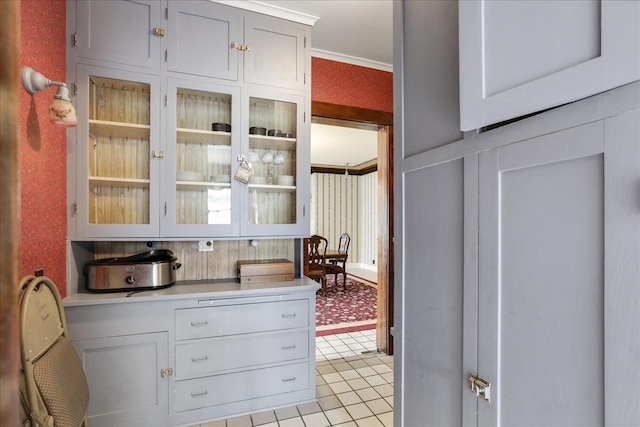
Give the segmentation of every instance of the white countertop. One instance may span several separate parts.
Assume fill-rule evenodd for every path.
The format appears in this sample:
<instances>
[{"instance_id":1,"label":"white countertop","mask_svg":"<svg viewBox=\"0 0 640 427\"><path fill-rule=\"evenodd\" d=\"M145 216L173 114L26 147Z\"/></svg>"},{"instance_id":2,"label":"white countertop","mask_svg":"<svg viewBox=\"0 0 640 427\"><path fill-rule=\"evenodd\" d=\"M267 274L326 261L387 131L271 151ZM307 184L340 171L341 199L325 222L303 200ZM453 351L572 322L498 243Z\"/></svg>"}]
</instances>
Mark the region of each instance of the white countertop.
<instances>
[{"instance_id":1,"label":"white countertop","mask_svg":"<svg viewBox=\"0 0 640 427\"><path fill-rule=\"evenodd\" d=\"M178 282L174 285L165 289L131 292L107 292L99 293L86 291L67 296L62 300L65 307L109 304L136 303L150 301L192 299L220 299L225 298L262 296L287 294L301 292L316 291L321 287L318 283L306 277L302 277L289 281L246 284L240 284L237 280L225 281L192 281Z\"/></svg>"}]
</instances>

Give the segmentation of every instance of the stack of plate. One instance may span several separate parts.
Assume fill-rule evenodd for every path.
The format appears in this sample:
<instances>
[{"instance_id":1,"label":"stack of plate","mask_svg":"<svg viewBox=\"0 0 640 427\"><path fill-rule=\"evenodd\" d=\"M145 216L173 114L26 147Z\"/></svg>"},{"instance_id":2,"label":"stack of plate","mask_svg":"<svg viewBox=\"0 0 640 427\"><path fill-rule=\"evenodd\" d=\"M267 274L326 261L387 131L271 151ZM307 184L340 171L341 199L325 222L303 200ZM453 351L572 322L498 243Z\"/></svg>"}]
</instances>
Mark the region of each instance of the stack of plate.
<instances>
[{"instance_id":1,"label":"stack of plate","mask_svg":"<svg viewBox=\"0 0 640 427\"><path fill-rule=\"evenodd\" d=\"M250 182L252 184L266 184L266 179L265 177L253 175L252 177L251 175Z\"/></svg>"},{"instance_id":2,"label":"stack of plate","mask_svg":"<svg viewBox=\"0 0 640 427\"><path fill-rule=\"evenodd\" d=\"M211 181L215 183L229 183L231 182L231 178L230 175L215 175L211 176Z\"/></svg>"},{"instance_id":3,"label":"stack of plate","mask_svg":"<svg viewBox=\"0 0 640 427\"><path fill-rule=\"evenodd\" d=\"M178 171L176 175L176 180L179 181L198 181L200 182L205 181L205 175L201 173L196 172L184 171Z\"/></svg>"},{"instance_id":4,"label":"stack of plate","mask_svg":"<svg viewBox=\"0 0 640 427\"><path fill-rule=\"evenodd\" d=\"M295 185L294 184L294 176L288 175L281 175L277 177L276 181L276 185L291 186Z\"/></svg>"}]
</instances>

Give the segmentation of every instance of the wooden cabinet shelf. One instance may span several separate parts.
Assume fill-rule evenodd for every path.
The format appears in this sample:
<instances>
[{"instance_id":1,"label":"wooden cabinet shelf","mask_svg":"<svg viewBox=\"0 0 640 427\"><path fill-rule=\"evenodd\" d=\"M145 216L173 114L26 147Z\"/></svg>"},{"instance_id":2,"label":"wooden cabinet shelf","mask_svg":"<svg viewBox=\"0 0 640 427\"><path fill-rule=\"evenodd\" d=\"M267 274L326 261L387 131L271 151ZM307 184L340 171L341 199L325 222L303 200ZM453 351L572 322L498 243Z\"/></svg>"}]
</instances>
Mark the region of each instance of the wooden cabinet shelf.
<instances>
[{"instance_id":1,"label":"wooden cabinet shelf","mask_svg":"<svg viewBox=\"0 0 640 427\"><path fill-rule=\"evenodd\" d=\"M89 181L91 185L104 186L120 187L131 188L148 188L150 183L149 179L122 178L108 177L104 177L90 176Z\"/></svg>"},{"instance_id":2,"label":"wooden cabinet shelf","mask_svg":"<svg viewBox=\"0 0 640 427\"><path fill-rule=\"evenodd\" d=\"M231 146L231 133L229 132L201 130L178 128L176 130L178 143L201 144Z\"/></svg>"},{"instance_id":3,"label":"wooden cabinet shelf","mask_svg":"<svg viewBox=\"0 0 640 427\"><path fill-rule=\"evenodd\" d=\"M89 119L89 135L99 138L122 138L136 140L147 139L148 141L150 134L150 125L117 122L97 120L93 120Z\"/></svg>"},{"instance_id":4,"label":"wooden cabinet shelf","mask_svg":"<svg viewBox=\"0 0 640 427\"><path fill-rule=\"evenodd\" d=\"M275 192L292 191L296 191L296 186L275 185L265 184L248 184L249 188L255 191L266 192Z\"/></svg>"},{"instance_id":5,"label":"wooden cabinet shelf","mask_svg":"<svg viewBox=\"0 0 640 427\"><path fill-rule=\"evenodd\" d=\"M289 138L257 135L249 134L250 147L258 149L288 150L296 150L296 138Z\"/></svg>"},{"instance_id":6,"label":"wooden cabinet shelf","mask_svg":"<svg viewBox=\"0 0 640 427\"><path fill-rule=\"evenodd\" d=\"M201 182L183 181L177 181L176 184L178 190L200 190L204 188L230 188L232 184L228 183Z\"/></svg>"}]
</instances>

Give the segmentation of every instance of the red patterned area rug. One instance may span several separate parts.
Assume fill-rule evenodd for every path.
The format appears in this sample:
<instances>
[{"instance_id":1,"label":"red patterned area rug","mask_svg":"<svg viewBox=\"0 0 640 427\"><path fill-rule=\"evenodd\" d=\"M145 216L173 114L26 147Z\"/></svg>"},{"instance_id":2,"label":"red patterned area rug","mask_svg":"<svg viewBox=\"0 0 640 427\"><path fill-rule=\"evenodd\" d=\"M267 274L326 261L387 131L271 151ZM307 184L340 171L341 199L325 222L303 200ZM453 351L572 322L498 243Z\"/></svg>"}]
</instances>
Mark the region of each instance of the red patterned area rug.
<instances>
[{"instance_id":1,"label":"red patterned area rug","mask_svg":"<svg viewBox=\"0 0 640 427\"><path fill-rule=\"evenodd\" d=\"M355 280L351 277L347 276L347 290L345 291L342 284L342 278L338 276L338 286L335 286L333 275L327 277L327 283L326 296L319 290L316 296L316 336L320 336L371 329L375 329L377 313L377 287Z\"/></svg>"}]
</instances>

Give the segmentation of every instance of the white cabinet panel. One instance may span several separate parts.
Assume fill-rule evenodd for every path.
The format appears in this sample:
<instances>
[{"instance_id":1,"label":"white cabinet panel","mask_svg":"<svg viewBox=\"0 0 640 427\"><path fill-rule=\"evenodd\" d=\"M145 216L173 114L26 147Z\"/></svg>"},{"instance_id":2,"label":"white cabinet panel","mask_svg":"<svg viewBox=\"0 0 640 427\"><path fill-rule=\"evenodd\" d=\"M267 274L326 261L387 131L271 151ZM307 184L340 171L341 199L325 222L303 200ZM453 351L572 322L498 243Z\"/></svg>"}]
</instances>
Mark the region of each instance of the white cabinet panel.
<instances>
[{"instance_id":1,"label":"white cabinet panel","mask_svg":"<svg viewBox=\"0 0 640 427\"><path fill-rule=\"evenodd\" d=\"M224 339L186 344L176 346L176 378L181 379L207 375L226 370L306 358L309 357L309 332L305 330L294 332L235 337Z\"/></svg>"},{"instance_id":2,"label":"white cabinet panel","mask_svg":"<svg viewBox=\"0 0 640 427\"><path fill-rule=\"evenodd\" d=\"M88 411L89 420L92 426L101 426L126 425L135 420L168 414L168 398L169 382L168 378L161 378L161 369L168 368L168 332L163 332L78 340L72 341L79 355L86 374L90 392L90 401Z\"/></svg>"},{"instance_id":3,"label":"white cabinet panel","mask_svg":"<svg viewBox=\"0 0 640 427\"><path fill-rule=\"evenodd\" d=\"M238 77L239 56L241 51L232 47L232 42L242 43L242 16L236 9L210 2L196 1L173 1L169 3L167 66L169 70L237 81Z\"/></svg>"},{"instance_id":4,"label":"white cabinet panel","mask_svg":"<svg viewBox=\"0 0 640 427\"><path fill-rule=\"evenodd\" d=\"M417 266L404 277L405 307L402 313L411 313L404 321L404 362L413 369L419 366L425 375L402 374L404 403L413 410L404 414L404 425L411 426L423 425L428 418L428 425L461 425L461 394L459 390L460 378L463 374L461 357L451 357L462 354L463 334L463 183L463 160L457 159L452 161L428 166L406 173L404 179L404 223L406 228L411 230L403 240L406 263ZM426 400L422 393L425 390L435 390Z\"/></svg>"},{"instance_id":5,"label":"white cabinet panel","mask_svg":"<svg viewBox=\"0 0 640 427\"><path fill-rule=\"evenodd\" d=\"M501 122L587 97L640 79L640 3L635 1L583 1L549 2L524 1L512 2L485 0L459 2L461 130L466 131Z\"/></svg>"},{"instance_id":6,"label":"white cabinet panel","mask_svg":"<svg viewBox=\"0 0 640 427\"><path fill-rule=\"evenodd\" d=\"M279 20L269 17L253 15L245 18L245 44L251 49L244 54L244 82L303 90L305 86L306 46L307 31L302 25L286 24Z\"/></svg>"},{"instance_id":7,"label":"white cabinet panel","mask_svg":"<svg viewBox=\"0 0 640 427\"><path fill-rule=\"evenodd\" d=\"M79 57L152 68L159 68L161 64L161 49L162 35L154 35L154 29L162 30L165 22L162 17L165 6L165 2L157 0L81 0L75 2L76 11L75 23L77 27L76 46L70 49L75 49L73 53Z\"/></svg>"},{"instance_id":8,"label":"white cabinet panel","mask_svg":"<svg viewBox=\"0 0 640 427\"><path fill-rule=\"evenodd\" d=\"M307 327L309 322L309 308L307 300L293 300L295 301L245 304L176 310L175 316L176 328L176 340L210 337L304 327Z\"/></svg>"},{"instance_id":9,"label":"white cabinet panel","mask_svg":"<svg viewBox=\"0 0 640 427\"><path fill-rule=\"evenodd\" d=\"M611 275L606 272L606 265L615 261L612 255L624 247L638 256L639 224L629 226L636 238L616 238L605 231L616 224L611 220L625 211L629 214L629 206L622 207L609 192L616 187L609 177L628 174L633 168L621 168L619 152L625 152L638 163L638 129L635 125L636 139L605 140L604 120L481 153L479 168L479 251L478 374L491 382L492 403L478 402L478 424L491 425L500 423L548 426L557 425L620 425L638 417L638 411L607 410L608 404L631 398L621 394L625 388L608 380L609 375L632 368L634 362L626 361L627 366L605 364L606 360L620 354L621 348L608 343L631 338L628 330L606 329L606 323L630 315L619 310L626 304L610 305L622 284L615 279L616 274L633 281L633 269L624 268ZM638 298L637 286L627 287L627 297Z\"/></svg>"},{"instance_id":10,"label":"white cabinet panel","mask_svg":"<svg viewBox=\"0 0 640 427\"><path fill-rule=\"evenodd\" d=\"M244 401L269 396L293 392L309 388L309 365L305 363L228 374L211 377L180 381L176 382L175 412L180 412L218 405Z\"/></svg>"}]
</instances>

